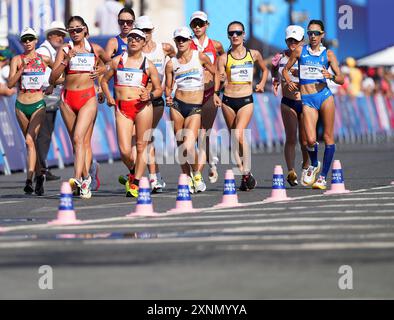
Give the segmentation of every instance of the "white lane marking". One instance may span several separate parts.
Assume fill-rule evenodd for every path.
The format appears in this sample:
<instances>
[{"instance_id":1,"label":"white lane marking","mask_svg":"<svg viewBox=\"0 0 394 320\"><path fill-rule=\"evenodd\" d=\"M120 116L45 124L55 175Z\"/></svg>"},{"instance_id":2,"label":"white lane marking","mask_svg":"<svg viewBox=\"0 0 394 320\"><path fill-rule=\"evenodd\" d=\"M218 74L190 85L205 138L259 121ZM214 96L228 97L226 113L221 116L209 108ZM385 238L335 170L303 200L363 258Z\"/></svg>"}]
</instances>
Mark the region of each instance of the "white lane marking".
<instances>
[{"instance_id":1,"label":"white lane marking","mask_svg":"<svg viewBox=\"0 0 394 320\"><path fill-rule=\"evenodd\" d=\"M344 243L328 242L326 243L300 244L288 245L236 245L218 246L214 247L218 250L239 251L320 251L343 250L366 249L394 249L394 242L371 242L349 243Z\"/></svg>"},{"instance_id":2,"label":"white lane marking","mask_svg":"<svg viewBox=\"0 0 394 320\"><path fill-rule=\"evenodd\" d=\"M383 200L393 200L394 198L394 197L372 197L370 198L343 198L337 199L329 198L325 199L309 200L298 200L297 203L310 203L329 202L341 202L360 201L364 201Z\"/></svg>"},{"instance_id":3,"label":"white lane marking","mask_svg":"<svg viewBox=\"0 0 394 320\"><path fill-rule=\"evenodd\" d=\"M0 201L0 205L5 204L13 204L23 202L23 200L18 200L20 201Z\"/></svg>"}]
</instances>

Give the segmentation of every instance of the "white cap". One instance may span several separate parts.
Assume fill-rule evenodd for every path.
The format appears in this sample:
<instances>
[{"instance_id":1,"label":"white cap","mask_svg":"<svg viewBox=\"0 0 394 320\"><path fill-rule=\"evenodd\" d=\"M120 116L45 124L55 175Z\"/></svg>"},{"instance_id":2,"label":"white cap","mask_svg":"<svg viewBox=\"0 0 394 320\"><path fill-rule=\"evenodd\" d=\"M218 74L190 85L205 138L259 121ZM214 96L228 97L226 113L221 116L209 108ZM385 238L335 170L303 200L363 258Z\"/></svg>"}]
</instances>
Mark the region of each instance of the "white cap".
<instances>
[{"instance_id":1,"label":"white cap","mask_svg":"<svg viewBox=\"0 0 394 320\"><path fill-rule=\"evenodd\" d=\"M27 35L32 35L36 38L38 38L38 36L35 30L29 27L25 27L22 31L20 35L20 39L21 38Z\"/></svg>"},{"instance_id":2,"label":"white cap","mask_svg":"<svg viewBox=\"0 0 394 320\"><path fill-rule=\"evenodd\" d=\"M174 32L173 38L175 38L179 36L185 38L187 38L191 39L192 38L192 34L189 28L186 27L183 27L176 29Z\"/></svg>"},{"instance_id":3,"label":"white cap","mask_svg":"<svg viewBox=\"0 0 394 320\"><path fill-rule=\"evenodd\" d=\"M291 25L287 27L286 32L286 40L290 38L294 38L295 40L300 41L303 39L305 32L303 28L299 26L295 25Z\"/></svg>"},{"instance_id":4,"label":"white cap","mask_svg":"<svg viewBox=\"0 0 394 320\"><path fill-rule=\"evenodd\" d=\"M199 19L206 22L207 20L208 22L208 17L206 13L202 11L195 11L192 15L190 19L190 23L191 22L195 19Z\"/></svg>"},{"instance_id":5,"label":"white cap","mask_svg":"<svg viewBox=\"0 0 394 320\"><path fill-rule=\"evenodd\" d=\"M127 35L128 38L131 34L135 34L140 36L145 39L146 39L146 35L145 34L142 30L134 28L134 29L131 30Z\"/></svg>"},{"instance_id":6,"label":"white cap","mask_svg":"<svg viewBox=\"0 0 394 320\"><path fill-rule=\"evenodd\" d=\"M136 19L134 24L136 28L143 29L153 29L154 27L153 23L149 17L150 16L141 16Z\"/></svg>"},{"instance_id":7,"label":"white cap","mask_svg":"<svg viewBox=\"0 0 394 320\"><path fill-rule=\"evenodd\" d=\"M63 22L59 21L52 21L48 28L45 30L45 34L47 37L48 33L49 33L53 31L59 31L67 35L66 27L65 26Z\"/></svg>"}]
</instances>

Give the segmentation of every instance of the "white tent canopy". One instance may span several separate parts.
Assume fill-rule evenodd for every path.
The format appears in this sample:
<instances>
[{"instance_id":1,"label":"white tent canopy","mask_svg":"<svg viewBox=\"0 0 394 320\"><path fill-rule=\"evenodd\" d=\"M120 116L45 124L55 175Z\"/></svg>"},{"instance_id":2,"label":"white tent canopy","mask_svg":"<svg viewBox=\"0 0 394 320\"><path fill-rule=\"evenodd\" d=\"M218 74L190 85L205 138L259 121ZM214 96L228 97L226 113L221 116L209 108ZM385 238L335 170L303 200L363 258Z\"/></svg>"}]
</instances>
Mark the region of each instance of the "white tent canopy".
<instances>
[{"instance_id":1,"label":"white tent canopy","mask_svg":"<svg viewBox=\"0 0 394 320\"><path fill-rule=\"evenodd\" d=\"M382 66L394 66L394 46L393 46L380 51L375 53L371 55L365 57L358 60L357 63L360 66L369 66L373 67Z\"/></svg>"}]
</instances>

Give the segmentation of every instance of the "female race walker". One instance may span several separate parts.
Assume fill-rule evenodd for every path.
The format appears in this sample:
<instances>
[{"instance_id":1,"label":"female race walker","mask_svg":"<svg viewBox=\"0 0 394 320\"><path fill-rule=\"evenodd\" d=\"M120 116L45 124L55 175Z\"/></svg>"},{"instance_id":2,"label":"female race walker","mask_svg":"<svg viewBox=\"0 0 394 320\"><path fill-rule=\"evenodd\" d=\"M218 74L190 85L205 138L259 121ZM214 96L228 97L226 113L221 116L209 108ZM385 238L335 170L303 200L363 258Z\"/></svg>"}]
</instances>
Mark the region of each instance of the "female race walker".
<instances>
[{"instance_id":1,"label":"female race walker","mask_svg":"<svg viewBox=\"0 0 394 320\"><path fill-rule=\"evenodd\" d=\"M102 48L96 44L90 43L86 38L89 34L87 26L84 20L79 16L72 16L68 22L68 31L71 39L69 43L65 44L62 49L58 51L54 67L50 77L50 83L54 83L65 72L65 81L60 110L71 140L73 145L75 157L74 162L74 178L70 178L70 184L75 192L79 193L81 198L91 198L91 189L90 185L92 180L89 171L92 160L91 138L98 108L94 83L95 79L106 70L105 66L98 68L99 58L104 64L111 61ZM99 94L101 95L101 90L99 87Z\"/></svg>"},{"instance_id":2,"label":"female race walker","mask_svg":"<svg viewBox=\"0 0 394 320\"><path fill-rule=\"evenodd\" d=\"M135 168L135 175L130 174L128 180L125 184L126 192L126 197L138 197L139 181L143 175L147 164L147 147L151 137L149 132L152 128L153 110L152 105L152 101L162 96L162 90L158 73L155 65L143 55L142 50L146 41L146 35L141 29L132 29L127 37L128 41L128 51L112 60L111 67L109 71L105 74L101 82L109 107L116 106L116 120L117 136L122 160L127 167L131 170ZM135 164L132 155L132 149L131 145L133 128L135 124L137 154ZM115 99L111 95L108 82L114 76L115 88ZM150 91L146 88L150 78L152 85L152 90Z\"/></svg>"},{"instance_id":3,"label":"female race walker","mask_svg":"<svg viewBox=\"0 0 394 320\"><path fill-rule=\"evenodd\" d=\"M25 194L31 194L34 192L39 196L44 195L44 187L45 177L41 172L40 163L37 158L36 140L41 126L45 118L45 109L44 94L42 89L45 78L45 71L48 66L52 67L52 62L49 57L43 56L37 53L35 49L38 41L37 33L32 28L26 28L21 32L20 40L24 48L24 53L13 57L10 64L10 72L8 82L8 88L11 89L19 82L18 93L15 108L18 122L25 138L27 153L27 178L24 189ZM33 178L35 172L36 187L33 190Z\"/></svg>"},{"instance_id":4,"label":"female race walker","mask_svg":"<svg viewBox=\"0 0 394 320\"><path fill-rule=\"evenodd\" d=\"M335 152L334 131L335 106L333 96L327 85L327 79L330 79L341 86L344 82L344 78L341 73L335 54L331 50L327 50L322 44L322 40L325 34L323 21L317 20L311 20L309 24L307 33L310 41L310 45L305 45L294 50L289 60L282 73L288 85L290 91L298 91L298 86L290 79L289 72L293 66L297 61L300 69L300 88L303 107L304 122L307 139L308 151L311 163L304 177L304 183L309 186L315 189L326 189L326 180L333 158ZM321 164L318 160L318 144L316 140L316 126L320 113L324 127L324 133L325 149L321 174L318 176L321 168ZM330 66L335 74L333 75L327 71Z\"/></svg>"},{"instance_id":5,"label":"female race walker","mask_svg":"<svg viewBox=\"0 0 394 320\"><path fill-rule=\"evenodd\" d=\"M217 158L211 158L212 156L209 151L209 131L212 127L216 117L217 109L213 102L214 86L214 80L212 75L206 70L204 70L204 82L205 80L204 96L201 119L202 119L201 134L202 136L200 140L204 142L199 151L198 172L202 172L205 164L207 161L210 168L209 173L209 179L211 183L216 183L218 176L216 165ZM223 45L218 41L209 39L207 35L207 30L209 26L208 18L206 13L201 11L197 11L192 14L190 21L190 26L194 34L191 45L192 49L205 53L210 59L212 64L216 64L217 57L224 53ZM205 188L205 184L201 174L200 174L193 177L194 183L198 185L201 184L201 188ZM206 148L203 146L206 142Z\"/></svg>"},{"instance_id":6,"label":"female race walker","mask_svg":"<svg viewBox=\"0 0 394 320\"><path fill-rule=\"evenodd\" d=\"M201 112L204 95L204 68L210 72L213 77L215 74L215 69L208 56L190 48L192 36L190 31L186 26L175 30L174 35L174 40L178 51L176 57L173 57L166 65L165 74L166 72L166 102L171 107L170 111L171 119L174 123L174 130L176 137L183 136L183 141L181 142L177 139L178 145L183 145L178 149L186 153L187 161L180 163L182 172L188 175L189 179L189 188L191 193L198 192L202 192L206 189L201 189L201 184L195 184L191 176L201 175L198 171L196 160L196 151L195 146L198 136L198 132L201 126ZM171 96L174 80L177 86L174 99Z\"/></svg>"},{"instance_id":7,"label":"female race walker","mask_svg":"<svg viewBox=\"0 0 394 320\"><path fill-rule=\"evenodd\" d=\"M286 30L286 43L289 50L276 54L272 61L272 72L274 92L278 96L278 88L281 84L283 96L281 102L281 113L286 135L286 139L284 151L285 158L288 169L287 181L292 186L298 185L297 175L294 164L295 160L295 150L297 138L297 125L298 129L299 141L301 148L303 160L302 165L302 171L301 184L309 166L309 159L306 147L306 138L303 121L301 95L299 91L290 91L285 80L281 75L284 67L287 63L291 54L297 47L301 45L304 38L304 29L299 26L291 25ZM299 74L298 64L295 64L291 70L289 76L294 83L299 83L298 73Z\"/></svg>"},{"instance_id":8,"label":"female race walker","mask_svg":"<svg viewBox=\"0 0 394 320\"><path fill-rule=\"evenodd\" d=\"M255 188L257 183L250 171L249 164L250 156L247 142L244 138L244 132L248 125L253 114L253 73L255 61L263 72L261 81L256 86L256 92L264 92L264 89L268 74L268 70L262 56L258 51L249 49L244 46L245 32L244 26L241 22L235 21L229 24L227 28L228 37L231 43L231 49L226 53L221 55L218 60L217 65L219 75L215 80L215 105L222 108L224 117L229 130L235 129L236 138L239 144L239 151L236 155L237 164L242 174L242 178L240 186L240 191L247 191ZM227 77L227 82L222 100L219 97L220 84L226 79Z\"/></svg>"},{"instance_id":9,"label":"female race walker","mask_svg":"<svg viewBox=\"0 0 394 320\"><path fill-rule=\"evenodd\" d=\"M139 16L135 22L135 27L140 29L146 34L146 42L143 48L143 54L154 64L158 71L161 85L164 86L164 81L165 65L168 59L175 56L175 49L170 43L157 43L153 41L152 37L155 27L151 20L148 16ZM149 145L149 162L148 166L149 172L149 176L152 192L156 193L160 193L166 185L160 173L158 164L156 164L153 137ZM152 101L153 109L153 120L152 129L156 128L163 114L165 102L162 96ZM147 88L151 92L152 84L153 83L149 82Z\"/></svg>"}]
</instances>

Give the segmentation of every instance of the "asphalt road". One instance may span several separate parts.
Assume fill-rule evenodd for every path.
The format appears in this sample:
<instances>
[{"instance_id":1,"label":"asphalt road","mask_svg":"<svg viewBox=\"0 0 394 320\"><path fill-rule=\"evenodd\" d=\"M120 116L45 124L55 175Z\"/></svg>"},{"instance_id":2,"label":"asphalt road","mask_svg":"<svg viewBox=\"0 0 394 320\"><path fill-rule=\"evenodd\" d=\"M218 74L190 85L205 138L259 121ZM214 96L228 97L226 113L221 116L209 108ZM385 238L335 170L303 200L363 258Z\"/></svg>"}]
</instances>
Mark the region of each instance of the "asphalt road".
<instances>
[{"instance_id":1,"label":"asphalt road","mask_svg":"<svg viewBox=\"0 0 394 320\"><path fill-rule=\"evenodd\" d=\"M0 177L0 227L7 228L0 233L0 299L189 299L358 298L394 298L394 186L389 185L394 179L393 167L394 145L362 146L340 146L335 158L341 160L344 172L346 187L354 192L345 195L327 196L322 192L301 187L287 188L287 194L294 200L280 203L267 203L263 201L270 195L273 169L276 164L284 164L282 153L253 155L253 172L259 182L256 191L238 193L242 208L212 209L222 198L223 174L227 166L219 166L220 179L215 185L208 184L207 192L192 196L194 208L203 208L201 212L170 215L164 213L175 206L179 166L164 165L161 171L168 185L165 193L153 196L154 206L159 215L153 218L125 218L126 214L134 211L136 199L125 198L123 188L117 181L118 175L125 173L122 163L101 164L100 176L103 184L90 200L73 199L77 217L86 223L76 226L49 226L45 223L56 218L60 182L47 182L45 197L25 196L22 190L25 177L23 173ZM39 267L49 265L53 272L53 290L44 290L39 288ZM338 273L341 266L351 266L352 276L347 290L340 290L341 276L350 277L349 269L343 274ZM53 171L65 180L72 176L72 168Z\"/></svg>"}]
</instances>

